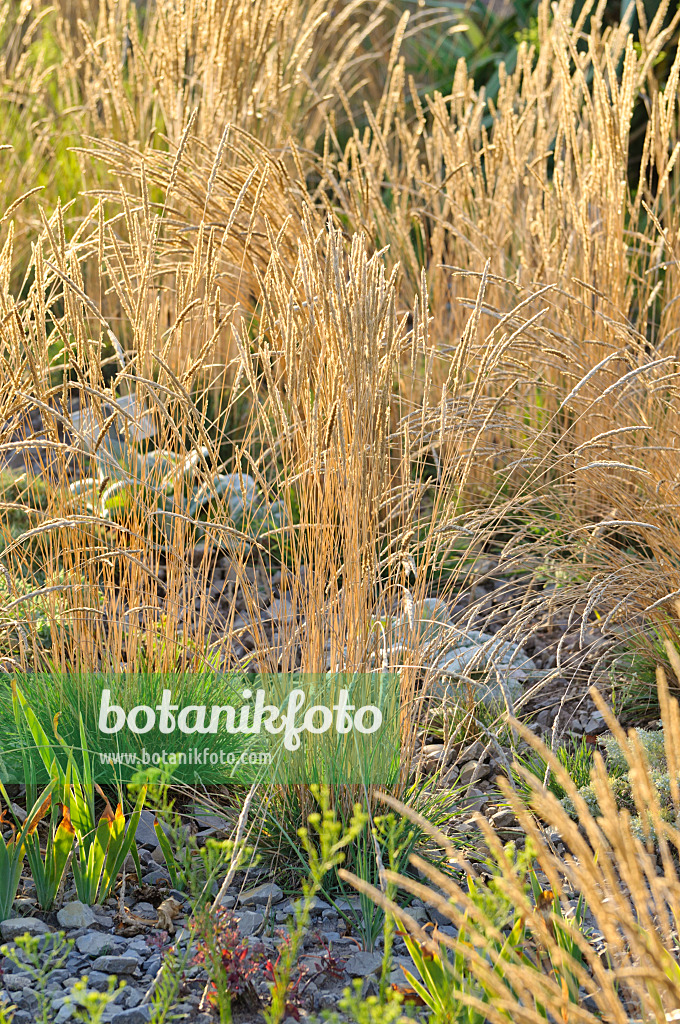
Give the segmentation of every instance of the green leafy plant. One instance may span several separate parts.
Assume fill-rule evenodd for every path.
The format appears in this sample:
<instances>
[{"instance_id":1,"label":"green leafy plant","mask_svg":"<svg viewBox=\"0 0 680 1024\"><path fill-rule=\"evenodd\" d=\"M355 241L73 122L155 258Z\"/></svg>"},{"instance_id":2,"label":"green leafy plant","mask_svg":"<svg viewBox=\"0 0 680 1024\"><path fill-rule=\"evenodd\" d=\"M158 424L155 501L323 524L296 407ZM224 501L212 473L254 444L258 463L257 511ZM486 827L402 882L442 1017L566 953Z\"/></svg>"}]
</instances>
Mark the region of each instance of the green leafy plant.
<instances>
[{"instance_id":1,"label":"green leafy plant","mask_svg":"<svg viewBox=\"0 0 680 1024\"><path fill-rule=\"evenodd\" d=\"M0 838L0 912L3 920L10 916L11 909L18 890L26 848L32 844L30 837L36 828L46 804L49 805L54 784L53 782L29 811L23 825L9 823L11 834L9 838ZM0 782L0 790L7 805L11 809L12 805L4 787ZM8 825L4 809L0 815L0 825Z\"/></svg>"},{"instance_id":2,"label":"green leafy plant","mask_svg":"<svg viewBox=\"0 0 680 1024\"><path fill-rule=\"evenodd\" d=\"M185 830L175 827L171 829L172 842L166 833L157 817L154 822L154 828L174 889L190 892L196 909L209 898L212 886L224 865L229 862L233 851L233 844L228 840L221 841L210 838L200 848L193 836L186 836Z\"/></svg>"},{"instance_id":3,"label":"green leafy plant","mask_svg":"<svg viewBox=\"0 0 680 1024\"><path fill-rule=\"evenodd\" d=\"M31 873L36 889L36 897L40 908L47 911L51 910L58 893L75 842L75 831L68 817L52 799L49 794L40 806L41 816L35 819L26 839L26 854ZM51 810L43 854L39 833L37 829L39 820Z\"/></svg>"},{"instance_id":4,"label":"green leafy plant","mask_svg":"<svg viewBox=\"0 0 680 1024\"><path fill-rule=\"evenodd\" d=\"M558 760L578 787L589 786L593 762L593 749L584 735L579 741L569 745L562 745L555 752ZM565 796L565 790L549 767L548 763L537 751L531 750L525 753L515 752L515 763L546 783L549 790L560 800ZM517 785L525 789L522 774L515 769L512 774Z\"/></svg>"},{"instance_id":5,"label":"green leafy plant","mask_svg":"<svg viewBox=\"0 0 680 1024\"><path fill-rule=\"evenodd\" d=\"M80 727L82 771L77 765L73 749L69 747L58 733L57 718L54 723L55 744L50 740L18 688L14 686L13 691L17 721L20 707L40 757L52 781L54 798L61 804L63 829L58 850L53 851L56 859L49 865L45 862L45 884L51 889L52 882L51 871L56 871L66 845L67 833L73 832L76 842L76 848L71 862L78 898L87 905L103 900L108 896L129 853L137 858L135 836L146 794L144 787L140 791L128 822L125 817L120 799L114 811L102 790L93 780L90 757L82 717ZM95 808L95 791L104 799L104 811L98 821ZM27 778L35 780L35 767L26 754ZM59 752L66 766L56 757Z\"/></svg>"},{"instance_id":6,"label":"green leafy plant","mask_svg":"<svg viewBox=\"0 0 680 1024\"><path fill-rule=\"evenodd\" d=\"M453 966L449 966L445 948L441 946L438 951L433 943L421 943L404 933L403 937L412 961L418 973L418 978L410 971L404 969L405 978L424 1003L431 1011L435 1022L457 1021L467 1019L461 1014L462 1007L455 990L454 979L457 975L458 984L466 982L460 969L463 964L454 960ZM471 1024L482 1024L485 1015L474 1013L468 1019Z\"/></svg>"},{"instance_id":7,"label":"green leafy plant","mask_svg":"<svg viewBox=\"0 0 680 1024\"><path fill-rule=\"evenodd\" d=\"M351 852L353 867L362 879L379 885L383 876L383 860L395 871L407 870L408 858L422 836L419 830L413 827L403 818L396 819L392 814L374 817L370 827L359 832ZM354 909L351 904L338 900L334 893L330 896L327 885L323 894L360 939L364 950L373 951L380 935L391 940L390 917L364 893L360 893L358 906ZM344 897L350 896L350 891L339 878L340 890ZM384 987L386 977L389 972L385 967L381 983Z\"/></svg>"},{"instance_id":8,"label":"green leafy plant","mask_svg":"<svg viewBox=\"0 0 680 1024\"><path fill-rule=\"evenodd\" d=\"M631 828L636 835L646 840L657 842L657 830L646 811L645 805L635 801L633 781L630 776L628 757L620 738L610 734L603 734L598 740L603 749L610 790L618 808L631 814ZM660 814L664 820L673 821L676 813L673 798L673 782L668 768L666 739L663 730L637 729L636 737L649 769L649 781L653 787ZM601 814L597 793L590 779L583 783L583 777L574 781L578 789L578 796L583 800L594 815ZM562 805L575 820L579 817L574 798L563 793L561 799Z\"/></svg>"},{"instance_id":9,"label":"green leafy plant","mask_svg":"<svg viewBox=\"0 0 680 1024\"><path fill-rule=\"evenodd\" d=\"M152 519L156 527L166 526L168 534L172 532L173 518L179 514L188 517L193 523L194 541L204 534L199 520L220 504L224 504L234 525L275 529L281 525L282 507L278 501L267 507L253 477L247 474L215 472L210 468L210 450L204 446L179 455L168 449L146 451L124 442L119 434L110 429L103 442L97 446L92 435L92 456L98 475L74 481L69 490L75 499L84 499L86 509L106 520L121 522L129 511L140 505L156 506ZM143 413L141 419L132 425L144 429L148 415Z\"/></svg>"},{"instance_id":10,"label":"green leafy plant","mask_svg":"<svg viewBox=\"0 0 680 1024\"><path fill-rule=\"evenodd\" d=\"M3 1003L0 1007L0 1024L12 1024L14 1017L14 1013L17 1007L13 1004L8 1005Z\"/></svg>"},{"instance_id":11,"label":"green leafy plant","mask_svg":"<svg viewBox=\"0 0 680 1024\"><path fill-rule=\"evenodd\" d=\"M104 811L94 831L78 835L78 846L72 862L72 867L78 898L83 902L89 904L102 901L108 897L126 860L134 845L136 832L144 802L144 792L138 798L128 822L119 801L114 812L106 798Z\"/></svg>"}]
</instances>

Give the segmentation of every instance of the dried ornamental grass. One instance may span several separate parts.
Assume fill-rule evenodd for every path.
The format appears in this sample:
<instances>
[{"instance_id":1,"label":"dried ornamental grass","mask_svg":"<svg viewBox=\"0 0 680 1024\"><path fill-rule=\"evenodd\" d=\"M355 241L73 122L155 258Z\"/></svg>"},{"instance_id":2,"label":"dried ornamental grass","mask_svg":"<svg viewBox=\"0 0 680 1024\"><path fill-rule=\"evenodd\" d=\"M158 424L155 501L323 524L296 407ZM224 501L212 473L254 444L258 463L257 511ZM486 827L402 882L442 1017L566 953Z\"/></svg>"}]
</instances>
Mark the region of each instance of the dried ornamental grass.
<instances>
[{"instance_id":1,"label":"dried ornamental grass","mask_svg":"<svg viewBox=\"0 0 680 1024\"><path fill-rule=\"evenodd\" d=\"M680 976L677 965L678 941L680 836L677 767L680 718L677 701L669 697L664 673L659 676L666 750L672 780L674 816L669 822L659 806L643 748L633 729L626 735L596 693L594 696L629 765L633 797L638 811L656 832L658 848L638 837L627 812L618 810L604 761L596 753L592 783L602 813L595 818L557 758L527 730L518 726L523 737L542 755L578 810L578 823L572 821L560 803L532 773L519 769L532 793L526 804L505 778L498 780L505 797L526 832L538 868L545 874L564 911L558 915L536 901L491 826L480 815L478 822L498 872L497 887L529 929L529 960L495 954L493 943L505 940L491 914L496 903L482 903L450 874L415 856L410 859L425 881L421 882L386 871L387 882L424 900L458 928L467 927L468 940L465 944L437 929L429 934L384 894L353 877L347 879L392 911L398 922L427 950L437 951L439 942L464 963L468 977L486 989L484 1001L468 987L466 993L451 972L450 994L460 1005L477 1008L490 1021L537 1021L541 1005L552 1019L568 1022L602 1020L626 1024L631 1018L659 1022L680 1005ZM602 942L594 945L571 921L574 893L584 897ZM430 827L430 834L455 864L471 872L445 836ZM545 836L544 823L556 827L568 851L559 856ZM564 978L574 978L578 984L579 999L570 1001ZM413 819L413 811L385 795L385 801Z\"/></svg>"}]
</instances>

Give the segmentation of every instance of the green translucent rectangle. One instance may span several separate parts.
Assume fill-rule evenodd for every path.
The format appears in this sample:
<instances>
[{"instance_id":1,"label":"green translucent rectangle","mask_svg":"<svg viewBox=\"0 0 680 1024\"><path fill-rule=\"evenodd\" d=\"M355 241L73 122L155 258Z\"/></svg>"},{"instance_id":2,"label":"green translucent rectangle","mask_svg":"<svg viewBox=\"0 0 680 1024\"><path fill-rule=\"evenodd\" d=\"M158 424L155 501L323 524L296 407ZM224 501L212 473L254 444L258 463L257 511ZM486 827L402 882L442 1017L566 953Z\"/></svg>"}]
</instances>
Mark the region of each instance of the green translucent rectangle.
<instances>
[{"instance_id":1,"label":"green translucent rectangle","mask_svg":"<svg viewBox=\"0 0 680 1024\"><path fill-rule=\"evenodd\" d=\"M54 755L66 768L70 749L79 768L83 765L83 736L95 783L157 781L160 773L178 784L249 785L256 781L281 785L318 783L391 785L397 778L400 767L399 677L389 673L256 675L210 673L201 675L64 675L0 676L0 774L5 783L48 781L48 763Z\"/></svg>"}]
</instances>

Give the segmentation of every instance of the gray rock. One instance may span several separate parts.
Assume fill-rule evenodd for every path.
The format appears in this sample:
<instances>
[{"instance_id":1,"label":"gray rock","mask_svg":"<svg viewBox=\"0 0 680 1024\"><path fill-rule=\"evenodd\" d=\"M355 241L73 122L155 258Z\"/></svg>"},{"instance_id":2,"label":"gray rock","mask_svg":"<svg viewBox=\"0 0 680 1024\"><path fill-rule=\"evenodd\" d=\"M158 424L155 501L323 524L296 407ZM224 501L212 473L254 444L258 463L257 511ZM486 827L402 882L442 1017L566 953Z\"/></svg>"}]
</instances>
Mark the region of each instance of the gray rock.
<instances>
[{"instance_id":1,"label":"gray rock","mask_svg":"<svg viewBox=\"0 0 680 1024\"><path fill-rule=\"evenodd\" d=\"M145 939L141 937L139 937L128 940L128 950L133 953L143 958L148 955L149 947Z\"/></svg>"},{"instance_id":2,"label":"gray rock","mask_svg":"<svg viewBox=\"0 0 680 1024\"><path fill-rule=\"evenodd\" d=\"M517 822L514 813L509 808L498 810L491 818L490 821L494 828L502 828L511 826Z\"/></svg>"},{"instance_id":3,"label":"gray rock","mask_svg":"<svg viewBox=\"0 0 680 1024\"><path fill-rule=\"evenodd\" d=\"M90 907L77 900L65 904L57 913L57 920L60 926L66 930L82 928L89 928L96 924L96 918Z\"/></svg>"},{"instance_id":4,"label":"gray rock","mask_svg":"<svg viewBox=\"0 0 680 1024\"><path fill-rule=\"evenodd\" d=\"M169 881L169 874L167 870L159 867L147 873L143 877L143 879L147 884L152 885L162 881Z\"/></svg>"},{"instance_id":5,"label":"gray rock","mask_svg":"<svg viewBox=\"0 0 680 1024\"><path fill-rule=\"evenodd\" d=\"M461 809L468 811L481 811L484 805L489 802L489 795L475 788L470 788L467 792L461 799Z\"/></svg>"},{"instance_id":6,"label":"gray rock","mask_svg":"<svg viewBox=\"0 0 680 1024\"><path fill-rule=\"evenodd\" d=\"M109 929L113 927L114 923L113 916L101 912L97 909L93 909L97 924L104 929Z\"/></svg>"},{"instance_id":7,"label":"gray rock","mask_svg":"<svg viewBox=\"0 0 680 1024\"><path fill-rule=\"evenodd\" d=\"M141 990L132 986L127 986L124 991L123 998L126 1007L130 1008L137 1007L142 1001L144 994Z\"/></svg>"},{"instance_id":8,"label":"gray rock","mask_svg":"<svg viewBox=\"0 0 680 1024\"><path fill-rule=\"evenodd\" d=\"M436 908L428 905L427 910L429 916L429 920L435 923L440 928L452 925L452 919Z\"/></svg>"},{"instance_id":9,"label":"gray rock","mask_svg":"<svg viewBox=\"0 0 680 1024\"><path fill-rule=\"evenodd\" d=\"M484 745L479 740L475 740L464 749L459 756L459 760L463 763L469 761L477 760L484 754Z\"/></svg>"},{"instance_id":10,"label":"gray rock","mask_svg":"<svg viewBox=\"0 0 680 1024\"><path fill-rule=\"evenodd\" d=\"M3 975L2 981L3 987L9 991L18 991L30 986L31 982L31 978L26 974L11 973L7 973Z\"/></svg>"},{"instance_id":11,"label":"gray rock","mask_svg":"<svg viewBox=\"0 0 680 1024\"><path fill-rule=\"evenodd\" d=\"M62 1004L54 1018L54 1024L65 1024L65 1022L73 1018L74 1008L69 1002Z\"/></svg>"},{"instance_id":12,"label":"gray rock","mask_svg":"<svg viewBox=\"0 0 680 1024\"><path fill-rule=\"evenodd\" d=\"M93 969L109 975L132 974L139 967L139 960L137 956L128 956L104 955L98 957L93 964Z\"/></svg>"},{"instance_id":13,"label":"gray rock","mask_svg":"<svg viewBox=\"0 0 680 1024\"><path fill-rule=\"evenodd\" d=\"M240 933L245 936L253 935L256 930L261 926L264 920L264 916L258 912L247 910L236 916Z\"/></svg>"},{"instance_id":14,"label":"gray rock","mask_svg":"<svg viewBox=\"0 0 680 1024\"><path fill-rule=\"evenodd\" d=\"M446 749L444 744L436 743L434 744L425 744L421 749L418 755L417 760L423 769L427 771L435 771L443 766Z\"/></svg>"},{"instance_id":15,"label":"gray rock","mask_svg":"<svg viewBox=\"0 0 680 1024\"><path fill-rule=\"evenodd\" d=\"M329 905L318 897L314 897L310 904L310 909L311 913L321 913L322 911L330 909ZM288 901L283 907L279 908L282 913L287 916L293 916L297 908L302 905L300 900ZM338 899L337 904L340 905L343 901Z\"/></svg>"},{"instance_id":16,"label":"gray rock","mask_svg":"<svg viewBox=\"0 0 680 1024\"><path fill-rule=\"evenodd\" d=\"M429 922L431 918L430 911L424 907L420 906L412 906L408 908L409 915L419 924L423 925Z\"/></svg>"},{"instance_id":17,"label":"gray rock","mask_svg":"<svg viewBox=\"0 0 680 1024\"><path fill-rule=\"evenodd\" d=\"M374 974L364 978L361 991L361 998L366 999L372 996L377 996L379 993L379 983L377 978Z\"/></svg>"},{"instance_id":18,"label":"gray rock","mask_svg":"<svg viewBox=\"0 0 680 1024\"><path fill-rule=\"evenodd\" d=\"M161 966L161 956L157 954L148 959L143 965L145 973L148 975L157 973Z\"/></svg>"},{"instance_id":19,"label":"gray rock","mask_svg":"<svg viewBox=\"0 0 680 1024\"><path fill-rule=\"evenodd\" d=\"M197 808L194 812L195 821L205 829L207 834L218 832L223 832L229 830L230 824L226 818L215 813L211 813L205 810L198 810Z\"/></svg>"},{"instance_id":20,"label":"gray rock","mask_svg":"<svg viewBox=\"0 0 680 1024\"><path fill-rule=\"evenodd\" d=\"M16 1001L18 1005L30 1011L34 1011L38 1009L38 999L34 991L26 987L17 998Z\"/></svg>"},{"instance_id":21,"label":"gray rock","mask_svg":"<svg viewBox=\"0 0 680 1024\"><path fill-rule=\"evenodd\" d=\"M283 624L295 621L296 617L291 601L287 598L275 598L271 601L269 609L272 618L276 619Z\"/></svg>"},{"instance_id":22,"label":"gray rock","mask_svg":"<svg viewBox=\"0 0 680 1024\"><path fill-rule=\"evenodd\" d=\"M248 891L241 894L238 898L238 904L245 906L250 906L258 904L267 904L270 899L273 904L280 903L283 898L283 891L276 883L270 882L258 886Z\"/></svg>"},{"instance_id":23,"label":"gray rock","mask_svg":"<svg viewBox=\"0 0 680 1024\"><path fill-rule=\"evenodd\" d=\"M155 920L158 916L156 909L150 904L146 902L141 902L136 904L133 912L138 916Z\"/></svg>"},{"instance_id":24,"label":"gray rock","mask_svg":"<svg viewBox=\"0 0 680 1024\"><path fill-rule=\"evenodd\" d=\"M403 985L406 980L403 968L419 980L420 974L410 958L394 957L392 971L390 975L390 983Z\"/></svg>"},{"instance_id":25,"label":"gray rock","mask_svg":"<svg viewBox=\"0 0 680 1024\"><path fill-rule=\"evenodd\" d=\"M464 764L461 769L457 780L459 785L465 786L469 785L476 772L477 772L479 778L478 766L478 762L474 761L471 761Z\"/></svg>"},{"instance_id":26,"label":"gray rock","mask_svg":"<svg viewBox=\"0 0 680 1024\"><path fill-rule=\"evenodd\" d=\"M51 929L42 921L36 918L13 918L0 922L0 933L5 941L11 941L27 932L33 936L38 936L50 933Z\"/></svg>"},{"instance_id":27,"label":"gray rock","mask_svg":"<svg viewBox=\"0 0 680 1024\"><path fill-rule=\"evenodd\" d=\"M140 818L136 832L136 840L139 844L156 848L159 844L154 827L154 814L148 809L144 809L141 813ZM168 835L169 827L166 823L161 823L163 829Z\"/></svg>"},{"instance_id":28,"label":"gray rock","mask_svg":"<svg viewBox=\"0 0 680 1024\"><path fill-rule=\"evenodd\" d=\"M346 898L342 897L335 900L335 905L339 911L346 913L353 912L361 912L361 902L359 897ZM283 908L284 912L286 911L288 906L292 907L292 903Z\"/></svg>"},{"instance_id":29,"label":"gray rock","mask_svg":"<svg viewBox=\"0 0 680 1024\"><path fill-rule=\"evenodd\" d=\"M454 699L471 688L476 699L488 704L505 704L504 689L513 703L521 694L523 681L536 669L536 665L526 654L520 646L493 635L470 629L452 644L446 653L438 659L435 667L440 676L433 681L430 692L443 698ZM484 679L473 678L482 673L486 675ZM455 682L451 677L460 677Z\"/></svg>"},{"instance_id":30,"label":"gray rock","mask_svg":"<svg viewBox=\"0 0 680 1024\"><path fill-rule=\"evenodd\" d=\"M379 953L361 952L350 957L345 964L345 969L351 978L362 978L379 973L382 969L383 956Z\"/></svg>"},{"instance_id":31,"label":"gray rock","mask_svg":"<svg viewBox=\"0 0 680 1024\"><path fill-rule=\"evenodd\" d=\"M149 1005L144 1005L117 1012L111 1019L111 1024L147 1024L151 1019L151 1011Z\"/></svg>"},{"instance_id":32,"label":"gray rock","mask_svg":"<svg viewBox=\"0 0 680 1024\"><path fill-rule=\"evenodd\" d=\"M108 952L112 952L117 944L113 936L104 934L97 932L89 932L76 939L76 946L79 952L84 955L94 957L100 956Z\"/></svg>"}]
</instances>

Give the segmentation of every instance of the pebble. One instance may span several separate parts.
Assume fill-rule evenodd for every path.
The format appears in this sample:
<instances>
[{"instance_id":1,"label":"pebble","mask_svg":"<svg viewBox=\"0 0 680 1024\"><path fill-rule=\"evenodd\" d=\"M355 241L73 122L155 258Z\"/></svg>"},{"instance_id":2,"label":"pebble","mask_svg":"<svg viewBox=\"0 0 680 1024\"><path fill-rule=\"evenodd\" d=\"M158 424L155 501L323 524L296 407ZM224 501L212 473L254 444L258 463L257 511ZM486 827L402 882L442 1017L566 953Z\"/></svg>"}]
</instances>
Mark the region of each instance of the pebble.
<instances>
[{"instance_id":1,"label":"pebble","mask_svg":"<svg viewBox=\"0 0 680 1024\"><path fill-rule=\"evenodd\" d=\"M380 972L382 968L383 956L379 953L361 952L355 954L349 958L345 964L345 969L349 976L355 978L362 978Z\"/></svg>"},{"instance_id":2,"label":"pebble","mask_svg":"<svg viewBox=\"0 0 680 1024\"><path fill-rule=\"evenodd\" d=\"M267 904L271 899L271 903L276 904L282 901L283 897L283 890L275 883L270 882L258 886L241 894L238 898L238 903L243 906L250 906L258 904Z\"/></svg>"},{"instance_id":3,"label":"pebble","mask_svg":"<svg viewBox=\"0 0 680 1024\"><path fill-rule=\"evenodd\" d=\"M141 902L136 904L133 912L138 916L155 920L158 915L154 906L146 902Z\"/></svg>"},{"instance_id":4,"label":"pebble","mask_svg":"<svg viewBox=\"0 0 680 1024\"><path fill-rule=\"evenodd\" d=\"M90 969L86 969L82 972L87 974L89 988L102 992L107 991L109 975L99 970Z\"/></svg>"},{"instance_id":5,"label":"pebble","mask_svg":"<svg viewBox=\"0 0 680 1024\"><path fill-rule=\"evenodd\" d=\"M104 929L108 929L112 928L114 924L114 920L112 916L96 910L93 910L98 925Z\"/></svg>"},{"instance_id":6,"label":"pebble","mask_svg":"<svg viewBox=\"0 0 680 1024\"><path fill-rule=\"evenodd\" d=\"M116 937L98 932L88 932L76 939L76 947L81 954L94 957L103 955L106 952L112 952L119 941Z\"/></svg>"},{"instance_id":7,"label":"pebble","mask_svg":"<svg viewBox=\"0 0 680 1024\"><path fill-rule=\"evenodd\" d=\"M433 906L429 906L427 909L429 920L440 926L449 926L453 923L451 917L446 915Z\"/></svg>"},{"instance_id":8,"label":"pebble","mask_svg":"<svg viewBox=\"0 0 680 1024\"><path fill-rule=\"evenodd\" d=\"M68 930L83 928L89 928L96 924L96 918L90 907L79 901L72 901L64 905L57 913L57 920L61 928Z\"/></svg>"},{"instance_id":9,"label":"pebble","mask_svg":"<svg viewBox=\"0 0 680 1024\"><path fill-rule=\"evenodd\" d=\"M9 991L16 991L24 989L26 987L30 987L31 979L27 974L4 974L2 980L3 986Z\"/></svg>"},{"instance_id":10,"label":"pebble","mask_svg":"<svg viewBox=\"0 0 680 1024\"><path fill-rule=\"evenodd\" d=\"M480 812L485 804L489 802L488 794L476 788L469 788L467 792L461 799L461 808L468 812L475 810Z\"/></svg>"},{"instance_id":11,"label":"pebble","mask_svg":"<svg viewBox=\"0 0 680 1024\"><path fill-rule=\"evenodd\" d=\"M147 960L141 965L146 975L155 975L161 967L161 958L158 953Z\"/></svg>"},{"instance_id":12,"label":"pebble","mask_svg":"<svg viewBox=\"0 0 680 1024\"><path fill-rule=\"evenodd\" d=\"M154 885L160 882L165 882L169 881L169 874L166 868L159 867L143 875L143 881L149 885Z\"/></svg>"},{"instance_id":13,"label":"pebble","mask_svg":"<svg viewBox=\"0 0 680 1024\"><path fill-rule=\"evenodd\" d=\"M135 836L138 843L152 848L156 848L160 846L154 827L155 815L148 809L144 809L141 813ZM160 822L163 830L167 835L171 831L169 826L164 822Z\"/></svg>"},{"instance_id":14,"label":"pebble","mask_svg":"<svg viewBox=\"0 0 680 1024\"><path fill-rule=\"evenodd\" d=\"M463 763L470 761L477 761L484 754L484 745L479 740L475 740L460 753L458 760Z\"/></svg>"},{"instance_id":15,"label":"pebble","mask_svg":"<svg viewBox=\"0 0 680 1024\"><path fill-rule=\"evenodd\" d=\"M489 773L491 768L486 764L481 764L477 761L471 761L466 763L462 766L458 780L459 784L464 785L469 785L475 775L477 780L486 777Z\"/></svg>"},{"instance_id":16,"label":"pebble","mask_svg":"<svg viewBox=\"0 0 680 1024\"><path fill-rule=\"evenodd\" d=\"M133 986L127 986L123 993L123 998L125 1003L128 1008L132 1008L138 1006L142 1001L144 994L141 990Z\"/></svg>"},{"instance_id":17,"label":"pebble","mask_svg":"<svg viewBox=\"0 0 680 1024\"><path fill-rule=\"evenodd\" d=\"M50 933L50 929L44 922L37 918L13 918L0 922L0 933L5 941L11 941L27 932L33 936L39 936Z\"/></svg>"},{"instance_id":18,"label":"pebble","mask_svg":"<svg viewBox=\"0 0 680 1024\"><path fill-rule=\"evenodd\" d=\"M135 970L139 967L139 960L137 956L132 956L102 955L97 958L92 965L94 970L97 970L109 975L128 974L133 974Z\"/></svg>"},{"instance_id":19,"label":"pebble","mask_svg":"<svg viewBox=\"0 0 680 1024\"><path fill-rule=\"evenodd\" d=\"M310 903L310 911L313 913L322 913L323 911L331 909L327 903L315 896ZM294 901L289 901L281 908L281 912L287 916L292 916L301 905L301 901L298 900ZM360 905L359 900L355 904L343 899L338 899L335 904L342 910L360 910Z\"/></svg>"},{"instance_id":20,"label":"pebble","mask_svg":"<svg viewBox=\"0 0 680 1024\"><path fill-rule=\"evenodd\" d=\"M255 911L246 910L239 915L237 915L237 919L240 933L245 936L251 936L261 926L264 921L264 915Z\"/></svg>"},{"instance_id":21,"label":"pebble","mask_svg":"<svg viewBox=\"0 0 680 1024\"><path fill-rule=\"evenodd\" d=\"M497 811L490 819L491 824L496 828L501 828L513 825L517 821L514 814L509 808Z\"/></svg>"},{"instance_id":22,"label":"pebble","mask_svg":"<svg viewBox=\"0 0 680 1024\"><path fill-rule=\"evenodd\" d=\"M147 1024L151 1019L151 1008L147 1005L138 1007L130 1008L117 1013L111 1018L110 1024Z\"/></svg>"}]
</instances>

